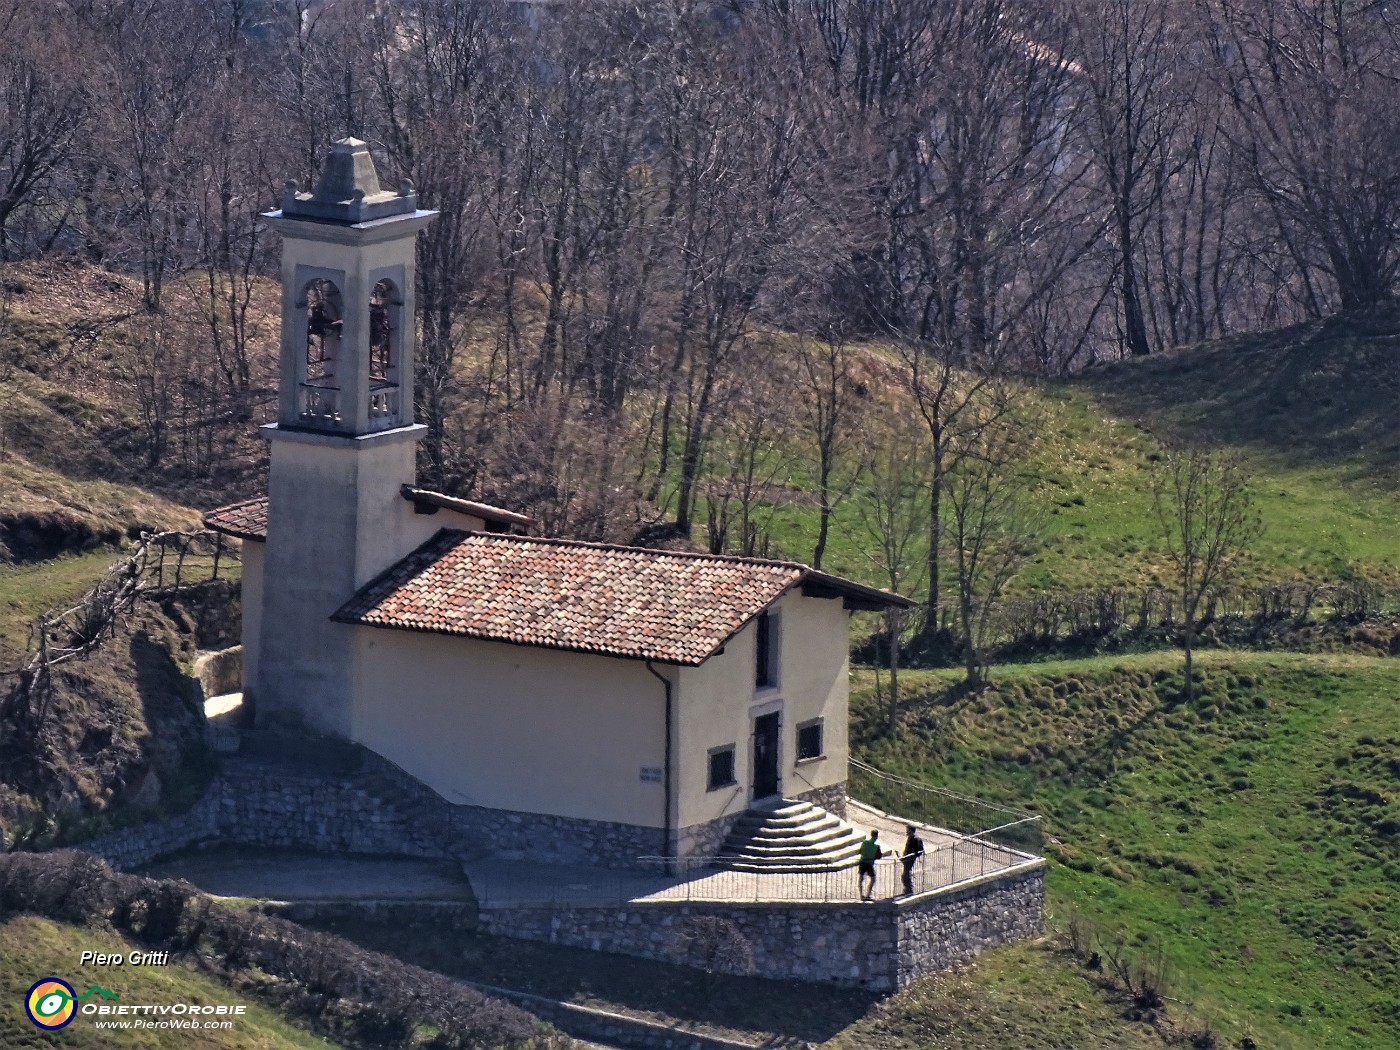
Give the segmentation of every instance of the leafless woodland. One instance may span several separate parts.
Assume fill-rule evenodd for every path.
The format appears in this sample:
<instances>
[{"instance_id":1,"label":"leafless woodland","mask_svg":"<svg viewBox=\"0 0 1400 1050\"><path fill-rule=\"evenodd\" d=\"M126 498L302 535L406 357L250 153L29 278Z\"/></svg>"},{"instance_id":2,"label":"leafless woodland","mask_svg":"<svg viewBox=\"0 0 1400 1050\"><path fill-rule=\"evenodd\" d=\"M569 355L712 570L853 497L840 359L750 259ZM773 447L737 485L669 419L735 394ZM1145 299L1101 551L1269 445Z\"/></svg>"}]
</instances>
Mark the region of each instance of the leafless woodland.
<instances>
[{"instance_id":1,"label":"leafless woodland","mask_svg":"<svg viewBox=\"0 0 1400 1050\"><path fill-rule=\"evenodd\" d=\"M1400 254L1400 50L1394 6L1356 0L577 0L555 3L453 0L0 0L0 251L6 261L67 254L139 279L148 336L128 366L152 467L169 454L162 412L195 379L212 425L247 428L269 401L248 319L275 268L276 243L258 220L289 178L307 187L329 142L350 133L371 142L387 185L409 177L439 217L419 242L417 417L429 427L421 467L426 483L530 510L546 531L601 539L706 532L713 547L750 552L761 547L763 499L801 471L826 523L868 449L915 425L938 530L944 489L963 456L995 444L1003 375L1065 373L1098 361L1370 306L1389 296ZM906 402L896 411L870 392L898 386ZM197 468L213 471L221 445L211 438Z\"/></svg>"}]
</instances>

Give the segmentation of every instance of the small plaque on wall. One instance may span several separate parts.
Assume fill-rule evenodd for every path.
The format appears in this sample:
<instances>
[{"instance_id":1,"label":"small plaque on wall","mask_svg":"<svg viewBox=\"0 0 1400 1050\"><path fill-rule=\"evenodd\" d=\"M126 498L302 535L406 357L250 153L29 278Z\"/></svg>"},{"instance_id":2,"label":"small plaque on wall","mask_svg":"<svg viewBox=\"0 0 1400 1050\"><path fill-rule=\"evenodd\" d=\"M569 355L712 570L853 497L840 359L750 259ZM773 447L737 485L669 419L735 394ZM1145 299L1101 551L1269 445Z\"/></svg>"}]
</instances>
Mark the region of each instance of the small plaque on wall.
<instances>
[{"instance_id":1,"label":"small plaque on wall","mask_svg":"<svg viewBox=\"0 0 1400 1050\"><path fill-rule=\"evenodd\" d=\"M662 768L657 767L644 766L640 768L640 780L643 782L649 782L660 783L663 778L663 773Z\"/></svg>"}]
</instances>

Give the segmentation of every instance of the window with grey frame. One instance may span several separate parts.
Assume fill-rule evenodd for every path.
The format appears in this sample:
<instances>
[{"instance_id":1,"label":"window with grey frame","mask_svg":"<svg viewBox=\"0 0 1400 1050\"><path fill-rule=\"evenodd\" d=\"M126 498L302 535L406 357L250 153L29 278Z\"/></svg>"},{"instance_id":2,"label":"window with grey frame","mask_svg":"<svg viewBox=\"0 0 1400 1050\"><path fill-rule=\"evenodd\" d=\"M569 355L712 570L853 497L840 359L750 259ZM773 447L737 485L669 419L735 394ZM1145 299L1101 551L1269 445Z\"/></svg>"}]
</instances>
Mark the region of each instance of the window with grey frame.
<instances>
[{"instance_id":1,"label":"window with grey frame","mask_svg":"<svg viewBox=\"0 0 1400 1050\"><path fill-rule=\"evenodd\" d=\"M817 718L799 724L797 728L796 755L798 761L822 757L824 744L823 735L823 719Z\"/></svg>"},{"instance_id":2,"label":"window with grey frame","mask_svg":"<svg viewBox=\"0 0 1400 1050\"><path fill-rule=\"evenodd\" d=\"M708 753L708 790L715 790L737 784L735 763L736 745L731 744L712 749Z\"/></svg>"}]
</instances>

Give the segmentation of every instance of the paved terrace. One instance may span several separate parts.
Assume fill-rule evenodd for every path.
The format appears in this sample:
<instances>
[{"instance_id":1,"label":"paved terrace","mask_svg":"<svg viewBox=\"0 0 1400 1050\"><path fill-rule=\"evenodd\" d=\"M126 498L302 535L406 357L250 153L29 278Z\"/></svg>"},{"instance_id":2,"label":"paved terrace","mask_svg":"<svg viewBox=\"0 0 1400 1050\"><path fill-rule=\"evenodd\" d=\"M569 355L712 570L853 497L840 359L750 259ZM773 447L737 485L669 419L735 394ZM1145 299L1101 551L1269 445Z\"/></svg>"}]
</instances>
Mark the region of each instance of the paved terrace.
<instances>
[{"instance_id":1,"label":"paved terrace","mask_svg":"<svg viewBox=\"0 0 1400 1050\"><path fill-rule=\"evenodd\" d=\"M738 872L703 868L689 874L675 875L544 864L499 855L465 864L465 870L482 908L511 908L552 904L575 906L604 906L636 901L671 901L856 903L860 901L855 867L833 872L791 874ZM1033 855L979 840L971 840L942 829L916 824L927 853L915 868L914 893L921 894L980 877L1003 873L1039 859ZM851 801L846 819L863 832L875 828L885 849L902 849L909 822ZM878 863L875 899L903 897L900 860L893 856Z\"/></svg>"},{"instance_id":2,"label":"paved terrace","mask_svg":"<svg viewBox=\"0 0 1400 1050\"><path fill-rule=\"evenodd\" d=\"M605 906L634 901L666 901L858 903L857 869L795 874L736 872L703 867L689 874L676 875L542 863L501 854L464 864L397 857L334 856L300 851L230 845L202 850L192 850L147 867L142 873L156 877L185 879L214 895L286 901L317 900L444 901L477 899L484 908L507 908L546 905ZM1008 872L1036 859L1027 853L962 837L941 829L918 825L927 853L915 870L916 895L977 878ZM863 832L876 827L886 848L901 849L907 822L851 801L847 819ZM879 862L874 897L883 901L903 896L900 861L893 856Z\"/></svg>"}]
</instances>

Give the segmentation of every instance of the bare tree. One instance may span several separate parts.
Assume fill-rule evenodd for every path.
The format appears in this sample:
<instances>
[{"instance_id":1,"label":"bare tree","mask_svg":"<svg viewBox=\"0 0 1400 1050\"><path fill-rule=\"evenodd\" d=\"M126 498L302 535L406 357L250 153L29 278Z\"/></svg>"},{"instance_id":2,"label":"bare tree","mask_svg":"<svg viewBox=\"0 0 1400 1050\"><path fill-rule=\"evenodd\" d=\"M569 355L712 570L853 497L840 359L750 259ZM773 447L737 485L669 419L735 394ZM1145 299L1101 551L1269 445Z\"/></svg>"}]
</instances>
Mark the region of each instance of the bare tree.
<instances>
[{"instance_id":1,"label":"bare tree","mask_svg":"<svg viewBox=\"0 0 1400 1050\"><path fill-rule=\"evenodd\" d=\"M992 372L959 369L947 354L937 355L927 345L913 342L902 350L909 369L910 391L928 433L929 472L927 572L928 592L926 600L924 631L930 638L939 628L942 580L941 567L944 543L944 502L948 479L979 440L984 429L998 421L1008 406L994 396L999 390Z\"/></svg>"},{"instance_id":2,"label":"bare tree","mask_svg":"<svg viewBox=\"0 0 1400 1050\"><path fill-rule=\"evenodd\" d=\"M855 355L843 326L839 321L824 325L818 335L811 337L799 334L794 347L799 411L816 452L816 477L819 506L819 525L811 566L820 569L824 560L833 510L855 486L860 464L850 462L852 437L857 433L852 416L857 409L852 370Z\"/></svg>"},{"instance_id":3,"label":"bare tree","mask_svg":"<svg viewBox=\"0 0 1400 1050\"><path fill-rule=\"evenodd\" d=\"M0 38L6 42L0 57L0 259L11 256L14 239L8 228L12 217L27 206L49 199L55 176L68 159L86 119L87 107L77 73L70 21L61 9L39 11L34 6L11 0L0 4Z\"/></svg>"},{"instance_id":4,"label":"bare tree","mask_svg":"<svg viewBox=\"0 0 1400 1050\"><path fill-rule=\"evenodd\" d=\"M784 380L773 363L760 348L746 370L746 377L723 410L703 488L707 517L707 539L711 553L736 553L747 556L762 556L768 553L768 527L782 497L775 491L796 464L789 450L793 436L789 410L783 400Z\"/></svg>"},{"instance_id":5,"label":"bare tree","mask_svg":"<svg viewBox=\"0 0 1400 1050\"><path fill-rule=\"evenodd\" d=\"M1020 428L1033 432L1033 425L1012 426L1005 418L981 428L949 480L948 493L950 538L958 583L958 606L967 683L972 689L982 685L986 642L990 637L997 600L1040 540L1040 515L1028 497L1023 473L1027 449Z\"/></svg>"},{"instance_id":6,"label":"bare tree","mask_svg":"<svg viewBox=\"0 0 1400 1050\"><path fill-rule=\"evenodd\" d=\"M871 434L874 450L868 460L859 511L867 543L863 548L880 573L882 584L895 594L917 593L924 580L928 563L921 545L927 538L929 485L927 479L930 463L927 434L922 427L900 419L896 409L895 422ZM883 613L889 676L887 730L894 736L898 723L900 649L907 613L903 607L888 606Z\"/></svg>"},{"instance_id":7,"label":"bare tree","mask_svg":"<svg viewBox=\"0 0 1400 1050\"><path fill-rule=\"evenodd\" d=\"M1330 278L1342 309L1371 306L1388 296L1400 264L1400 61L1395 13L1386 5L1330 0L1283 0L1263 5L1243 0L1211 0L1202 6L1211 20L1222 90L1240 117L1234 132L1238 151L1253 176L1253 189L1296 263L1311 310L1318 315L1328 308L1330 295L1316 284L1313 272Z\"/></svg>"},{"instance_id":8,"label":"bare tree","mask_svg":"<svg viewBox=\"0 0 1400 1050\"><path fill-rule=\"evenodd\" d=\"M142 276L144 306L159 311L167 274L183 267L187 216L183 207L183 188L196 180L191 169L199 157L191 139L208 91L213 68L209 46L215 35L200 21L191 22L191 10L171 0L143 0L134 4L86 8L84 30L92 49L91 66L109 88L101 94L91 159L100 172L94 184L103 187L104 207L92 217L101 219L100 227L89 228L118 260L129 251L136 256ZM213 17L211 9L197 8L199 19ZM172 24L183 24L184 31L175 35L168 31Z\"/></svg>"},{"instance_id":9,"label":"bare tree","mask_svg":"<svg viewBox=\"0 0 1400 1050\"><path fill-rule=\"evenodd\" d=\"M1202 602L1209 593L1229 581L1243 556L1262 533L1263 525L1247 486L1247 476L1242 462L1232 454L1181 442L1170 442L1153 468L1152 481L1154 509L1175 574L1183 612L1183 643L1185 654L1185 689L1187 702L1194 698L1193 643Z\"/></svg>"},{"instance_id":10,"label":"bare tree","mask_svg":"<svg viewBox=\"0 0 1400 1050\"><path fill-rule=\"evenodd\" d=\"M1146 355L1152 350L1140 277L1143 222L1157 212L1179 166L1187 162L1187 157L1172 158L1167 150L1186 107L1174 81L1185 47L1180 25L1175 22L1175 6L1168 3L1139 4L1128 0L1080 0L1072 9L1077 77L1087 97L1086 139L1095 158L1114 233L1123 341L1132 355Z\"/></svg>"}]
</instances>

